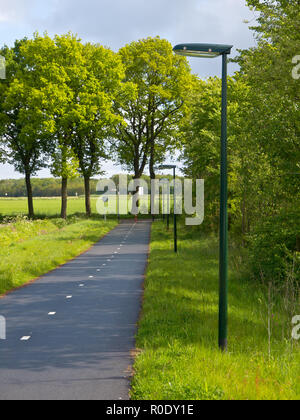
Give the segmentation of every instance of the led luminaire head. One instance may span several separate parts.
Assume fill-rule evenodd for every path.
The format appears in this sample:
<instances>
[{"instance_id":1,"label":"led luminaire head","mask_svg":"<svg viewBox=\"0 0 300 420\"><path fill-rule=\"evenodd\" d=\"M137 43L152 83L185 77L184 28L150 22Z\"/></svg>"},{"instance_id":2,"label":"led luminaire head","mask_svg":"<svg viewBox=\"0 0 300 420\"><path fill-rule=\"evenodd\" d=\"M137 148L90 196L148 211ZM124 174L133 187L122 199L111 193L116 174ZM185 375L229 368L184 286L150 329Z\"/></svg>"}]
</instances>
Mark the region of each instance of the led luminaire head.
<instances>
[{"instance_id":1,"label":"led luminaire head","mask_svg":"<svg viewBox=\"0 0 300 420\"><path fill-rule=\"evenodd\" d=\"M177 166L175 165L159 165L161 166L157 167L158 170L171 169L176 169Z\"/></svg>"},{"instance_id":2,"label":"led luminaire head","mask_svg":"<svg viewBox=\"0 0 300 420\"><path fill-rule=\"evenodd\" d=\"M174 46L173 50L176 54L184 56L198 57L209 58L214 58L220 55L225 54L230 54L231 50L233 46L232 45L214 44L208 44L190 43L188 44L181 44Z\"/></svg>"}]
</instances>

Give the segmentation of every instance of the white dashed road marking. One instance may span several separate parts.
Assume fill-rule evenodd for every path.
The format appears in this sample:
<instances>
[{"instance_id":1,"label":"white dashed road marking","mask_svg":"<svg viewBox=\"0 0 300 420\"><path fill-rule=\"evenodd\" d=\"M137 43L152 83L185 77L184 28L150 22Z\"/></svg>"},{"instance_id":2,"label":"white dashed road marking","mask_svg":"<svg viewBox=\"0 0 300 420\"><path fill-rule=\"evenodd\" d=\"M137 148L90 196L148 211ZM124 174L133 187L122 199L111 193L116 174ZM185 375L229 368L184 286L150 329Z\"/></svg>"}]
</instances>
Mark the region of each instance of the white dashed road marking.
<instances>
[{"instance_id":1,"label":"white dashed road marking","mask_svg":"<svg viewBox=\"0 0 300 420\"><path fill-rule=\"evenodd\" d=\"M22 341L27 341L32 337L30 336L24 336L19 340Z\"/></svg>"}]
</instances>

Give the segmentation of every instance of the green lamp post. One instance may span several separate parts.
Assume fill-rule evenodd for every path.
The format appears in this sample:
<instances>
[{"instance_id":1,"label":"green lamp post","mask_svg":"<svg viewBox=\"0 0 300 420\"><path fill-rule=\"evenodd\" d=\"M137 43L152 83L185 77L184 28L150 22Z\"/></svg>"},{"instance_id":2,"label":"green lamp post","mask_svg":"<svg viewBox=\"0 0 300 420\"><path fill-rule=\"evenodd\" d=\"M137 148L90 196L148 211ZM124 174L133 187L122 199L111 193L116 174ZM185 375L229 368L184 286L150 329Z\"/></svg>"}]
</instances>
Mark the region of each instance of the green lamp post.
<instances>
[{"instance_id":1,"label":"green lamp post","mask_svg":"<svg viewBox=\"0 0 300 420\"><path fill-rule=\"evenodd\" d=\"M174 251L176 254L178 250L177 243L177 224L176 205L176 187L175 183L176 179L176 170L177 166L175 165L162 165L157 168L160 170L169 169L173 170L174 188L174 197L173 195L174 203Z\"/></svg>"},{"instance_id":2,"label":"green lamp post","mask_svg":"<svg viewBox=\"0 0 300 420\"><path fill-rule=\"evenodd\" d=\"M227 56L231 53L232 45L190 43L184 44L176 45L173 50L178 55L194 57L211 58L222 56L222 103L221 126L221 180L220 203L220 284L219 307L219 346L223 351L227 351L228 331L228 214L227 193L228 189L227 172Z\"/></svg>"}]
</instances>

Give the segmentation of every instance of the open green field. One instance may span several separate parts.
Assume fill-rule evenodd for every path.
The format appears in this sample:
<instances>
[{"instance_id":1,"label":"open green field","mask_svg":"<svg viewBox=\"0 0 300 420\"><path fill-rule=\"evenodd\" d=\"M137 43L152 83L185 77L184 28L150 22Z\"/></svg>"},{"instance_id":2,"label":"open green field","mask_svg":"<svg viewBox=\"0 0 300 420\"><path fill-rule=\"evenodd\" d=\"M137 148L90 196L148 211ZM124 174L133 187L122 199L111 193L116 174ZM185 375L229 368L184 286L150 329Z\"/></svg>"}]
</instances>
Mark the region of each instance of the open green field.
<instances>
[{"instance_id":1,"label":"open green field","mask_svg":"<svg viewBox=\"0 0 300 420\"><path fill-rule=\"evenodd\" d=\"M161 222L153 223L150 259L145 284L145 291L142 315L137 336L137 355L131 393L132 399L162 400L175 399L208 399L241 400L254 399L300 399L300 344L291 339L292 328L290 315L285 311L283 299L278 296L269 302L268 294L259 280L250 280L247 273L240 268L245 265L245 256L241 255L240 247L230 247L231 264L230 268L229 313L229 350L227 354L220 353L217 346L218 336L218 240L213 236L208 236L200 233L199 229L180 226L179 233L179 253L177 257L173 251L172 231L167 232Z\"/></svg>"},{"instance_id":2,"label":"open green field","mask_svg":"<svg viewBox=\"0 0 300 420\"><path fill-rule=\"evenodd\" d=\"M27 198L0 198L0 217L7 216L18 215L22 214L26 215L28 211L27 206ZM35 215L51 216L59 216L61 207L61 200L58 196L53 198L35 198L34 203ZM85 213L85 201L84 197L69 197L68 202L68 214L70 215L78 213ZM92 209L93 213L96 213L96 201L98 197L92 197L91 200Z\"/></svg>"},{"instance_id":3,"label":"open green field","mask_svg":"<svg viewBox=\"0 0 300 420\"><path fill-rule=\"evenodd\" d=\"M0 197L0 221L7 216L12 216L25 215L28 213L27 204L27 199L22 197L12 198L6 198ZM34 198L33 202L35 214L37 216L50 217L59 216L61 208L61 197L52 197L48 198ZM68 197L68 215L85 213L85 201L84 197ZM129 212L131 209L131 199L125 196L120 202L120 209L128 208ZM97 200L102 199L98 196L91 196L92 213L96 214L97 210L96 208ZM150 212L150 198L145 196L141 198L145 201L144 206L147 209L147 203ZM117 201L115 201L111 198L111 202L115 212L117 208ZM173 205L173 201L171 197L170 204L171 209Z\"/></svg>"},{"instance_id":4,"label":"open green field","mask_svg":"<svg viewBox=\"0 0 300 420\"><path fill-rule=\"evenodd\" d=\"M41 220L29 221L25 218L19 217L14 223L10 223L6 225L0 225L0 295L6 292L24 284L42 275L73 258L85 251L113 228L117 225L117 221L111 220L105 222L101 219L96 217L89 219L82 217L71 217L66 221L54 218Z\"/></svg>"},{"instance_id":5,"label":"open green field","mask_svg":"<svg viewBox=\"0 0 300 420\"><path fill-rule=\"evenodd\" d=\"M36 217L59 217L61 210L61 197L54 197L52 198L34 198L34 208ZM0 198L0 222L6 217L22 215L27 215L28 211L26 198ZM68 209L67 211L68 215L81 214L85 213L85 197L68 197ZM120 209L124 212L127 208L129 213L126 217L133 217L130 213L132 204L131 199L125 196L120 202ZM102 199L98 196L91 196L91 205L93 214L97 214L96 203L97 205L97 200ZM148 212L150 212L150 198L146 196L142 196L139 202L144 201L143 207L146 209L148 204ZM117 201L113 201L111 197L110 202L115 212L117 211ZM170 209L173 209L173 200L171 196L170 203ZM143 218L144 214L138 217ZM161 203L159 207L163 207ZM148 218L148 214L144 215Z\"/></svg>"}]
</instances>

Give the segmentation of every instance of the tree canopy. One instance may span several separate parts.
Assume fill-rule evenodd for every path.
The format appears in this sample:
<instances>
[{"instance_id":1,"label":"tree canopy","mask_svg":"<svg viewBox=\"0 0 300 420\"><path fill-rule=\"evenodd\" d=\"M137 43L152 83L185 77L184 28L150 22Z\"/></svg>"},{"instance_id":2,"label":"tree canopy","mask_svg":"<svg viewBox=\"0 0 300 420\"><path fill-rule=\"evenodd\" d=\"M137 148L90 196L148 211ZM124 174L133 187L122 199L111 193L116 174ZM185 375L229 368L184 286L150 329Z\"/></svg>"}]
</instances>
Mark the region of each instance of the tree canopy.
<instances>
[{"instance_id":1,"label":"tree canopy","mask_svg":"<svg viewBox=\"0 0 300 420\"><path fill-rule=\"evenodd\" d=\"M133 172L136 178L140 178L148 163L150 168L150 177L155 178L154 166L164 160L167 151L173 149L178 143L180 121L186 111L185 104L185 99L192 86L193 79L191 75L189 66L185 58L174 55L171 44L165 40L158 37L143 39L132 43L120 49L119 53L125 68L125 77L124 81L131 84L135 93L132 97L128 96L122 102L116 101L115 106L116 113L124 118L126 126L119 124L117 128L117 142L114 147L120 162Z\"/></svg>"}]
</instances>

